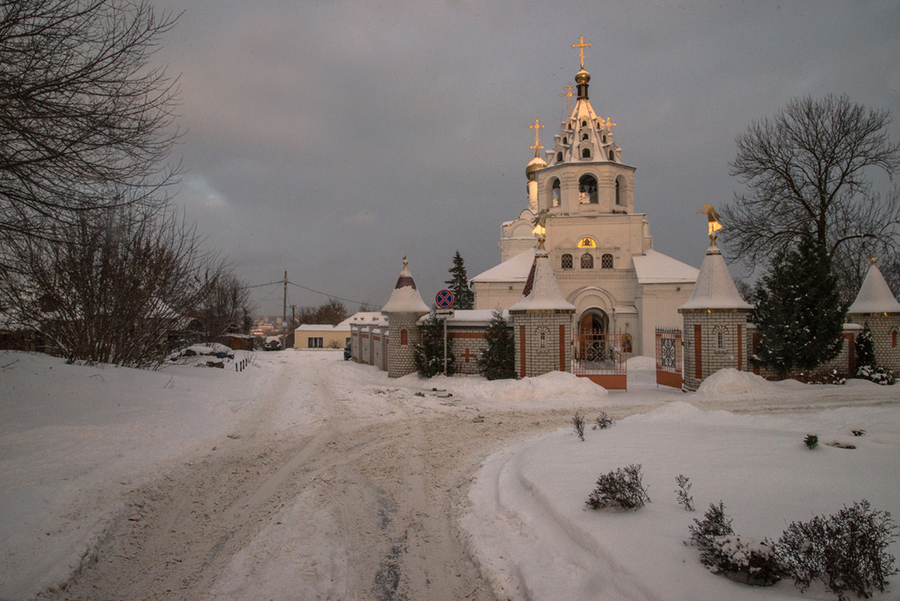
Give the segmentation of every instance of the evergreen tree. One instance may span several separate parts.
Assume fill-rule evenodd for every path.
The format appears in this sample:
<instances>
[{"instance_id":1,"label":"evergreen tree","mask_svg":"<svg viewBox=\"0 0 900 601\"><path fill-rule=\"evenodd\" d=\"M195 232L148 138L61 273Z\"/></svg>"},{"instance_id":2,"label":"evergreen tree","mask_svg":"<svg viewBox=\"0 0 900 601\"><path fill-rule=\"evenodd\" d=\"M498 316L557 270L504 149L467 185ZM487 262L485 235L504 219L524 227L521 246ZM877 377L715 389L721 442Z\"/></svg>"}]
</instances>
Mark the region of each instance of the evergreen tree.
<instances>
[{"instance_id":1,"label":"evergreen tree","mask_svg":"<svg viewBox=\"0 0 900 601\"><path fill-rule=\"evenodd\" d=\"M474 292L469 289L466 270L463 259L457 249L453 261L453 267L447 271L453 276L451 280L445 281L455 298L453 308L461 310L473 309L474 303Z\"/></svg>"},{"instance_id":2,"label":"evergreen tree","mask_svg":"<svg viewBox=\"0 0 900 601\"><path fill-rule=\"evenodd\" d=\"M866 322L862 331L855 341L855 355L856 365L861 368L865 367L869 367L873 369L877 367L874 349L874 345L870 328Z\"/></svg>"},{"instance_id":3,"label":"evergreen tree","mask_svg":"<svg viewBox=\"0 0 900 601\"><path fill-rule=\"evenodd\" d=\"M805 236L796 250L785 251L778 255L770 273L762 278L755 290L755 308L750 318L757 325L759 334L759 348L754 363L775 367L781 377L786 377L794 369L809 370L836 357L841 351L844 315L835 278L832 272L830 258L811 236Z\"/></svg>"},{"instance_id":4,"label":"evergreen tree","mask_svg":"<svg viewBox=\"0 0 900 601\"><path fill-rule=\"evenodd\" d=\"M422 377L429 378L444 372L444 331L443 321L437 318L433 311L420 327L421 343L415 345L414 352L414 360L417 371ZM454 374L455 356L448 344L447 355L447 375Z\"/></svg>"},{"instance_id":5,"label":"evergreen tree","mask_svg":"<svg viewBox=\"0 0 900 601\"><path fill-rule=\"evenodd\" d=\"M492 318L485 332L485 340L488 346L481 354L478 361L481 374L489 380L515 378L515 342L513 333L500 309L493 311Z\"/></svg>"}]
</instances>

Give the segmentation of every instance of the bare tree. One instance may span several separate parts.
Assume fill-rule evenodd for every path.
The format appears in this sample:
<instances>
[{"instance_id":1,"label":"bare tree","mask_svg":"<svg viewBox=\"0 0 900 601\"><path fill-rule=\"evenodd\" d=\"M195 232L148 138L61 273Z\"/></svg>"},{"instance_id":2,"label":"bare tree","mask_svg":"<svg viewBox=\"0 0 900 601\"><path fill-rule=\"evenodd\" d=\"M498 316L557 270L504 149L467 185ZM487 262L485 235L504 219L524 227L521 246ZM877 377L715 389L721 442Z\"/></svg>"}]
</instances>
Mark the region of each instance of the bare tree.
<instances>
[{"instance_id":1,"label":"bare tree","mask_svg":"<svg viewBox=\"0 0 900 601\"><path fill-rule=\"evenodd\" d=\"M204 274L204 280L207 284L207 294L203 300L197 314L202 324L207 341L212 341L229 332L249 334L250 318L253 309L250 299L250 291L246 284L223 266L217 264L211 273Z\"/></svg>"},{"instance_id":2,"label":"bare tree","mask_svg":"<svg viewBox=\"0 0 900 601\"><path fill-rule=\"evenodd\" d=\"M348 313L344 304L340 301L331 297L326 303L317 307L301 307L296 316L296 325L309 324L325 324L336 325L348 317Z\"/></svg>"},{"instance_id":3,"label":"bare tree","mask_svg":"<svg viewBox=\"0 0 900 601\"><path fill-rule=\"evenodd\" d=\"M895 186L887 195L874 190L871 177L879 170L891 178L900 166L900 144L891 142L885 130L891 119L887 111L868 110L843 96L828 96L820 100L807 97L792 100L774 118L752 123L748 130L737 137L737 157L731 164L731 174L738 177L748 188L748 192L736 194L734 202L722 211L724 224L729 232L723 241L730 255L752 267L765 263L780 252L795 246L806 233L830 256L839 276L859 278L854 282L842 281L842 286L857 290L861 277L859 272L867 250L894 254L898 248L897 236L900 225L900 197Z\"/></svg>"},{"instance_id":4,"label":"bare tree","mask_svg":"<svg viewBox=\"0 0 900 601\"><path fill-rule=\"evenodd\" d=\"M82 360L138 367L158 366L163 360L172 334L182 328L209 293L211 286L201 275L217 268L215 258L201 252L194 228L188 225L173 211L143 213L132 210L110 210L106 216L93 212L80 214L74 224L52 226L51 233L58 240L50 245L30 236L16 240L20 261L17 270L7 277L15 283L0 290L2 299L19 323L38 329L51 344L49 351L59 353L71 361Z\"/></svg>"},{"instance_id":5,"label":"bare tree","mask_svg":"<svg viewBox=\"0 0 900 601\"><path fill-rule=\"evenodd\" d=\"M178 133L173 124L177 85L163 70L149 65L160 36L170 29L177 18L169 14L158 15L145 0L0 0L0 207L0 233L4 238L28 236L50 239L66 231L57 224L84 225L83 213L102 208L132 205L161 208L166 204L159 193L176 178L178 169L165 164Z\"/></svg>"}]
</instances>

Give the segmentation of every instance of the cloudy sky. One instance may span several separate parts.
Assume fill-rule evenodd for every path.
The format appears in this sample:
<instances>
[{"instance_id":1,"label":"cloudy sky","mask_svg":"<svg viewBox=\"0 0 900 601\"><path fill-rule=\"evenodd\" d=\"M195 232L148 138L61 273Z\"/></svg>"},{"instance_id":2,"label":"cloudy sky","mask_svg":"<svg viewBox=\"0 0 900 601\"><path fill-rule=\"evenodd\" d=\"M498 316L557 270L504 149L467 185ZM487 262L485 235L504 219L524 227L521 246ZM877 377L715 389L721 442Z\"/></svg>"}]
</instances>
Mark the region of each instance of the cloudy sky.
<instances>
[{"instance_id":1,"label":"cloudy sky","mask_svg":"<svg viewBox=\"0 0 900 601\"><path fill-rule=\"evenodd\" d=\"M614 131L624 162L635 166L635 209L648 213L656 250L698 267L707 244L702 204L728 204L741 184L728 174L736 136L754 120L773 115L792 97L845 93L853 102L892 112L891 139L900 139L900 7L896 0L661 2L475 0L421 1L153 0L157 10L183 12L174 30L165 36L157 57L181 83L180 125L186 132L175 152L187 169L177 198L213 246L229 258L241 278L252 285L282 280L285 269L292 283L342 298L380 306L387 300L406 254L421 293L428 304L443 284L458 248L471 277L499 263L499 227L526 206L524 167L532 156L534 119L546 124L542 140L548 148L563 116L561 94L579 69L578 52L571 46L583 35L587 43L585 67L591 73L590 98L597 113L618 123ZM281 314L283 287L278 285L253 289L259 313ZM288 304L318 305L328 298L291 285Z\"/></svg>"}]
</instances>

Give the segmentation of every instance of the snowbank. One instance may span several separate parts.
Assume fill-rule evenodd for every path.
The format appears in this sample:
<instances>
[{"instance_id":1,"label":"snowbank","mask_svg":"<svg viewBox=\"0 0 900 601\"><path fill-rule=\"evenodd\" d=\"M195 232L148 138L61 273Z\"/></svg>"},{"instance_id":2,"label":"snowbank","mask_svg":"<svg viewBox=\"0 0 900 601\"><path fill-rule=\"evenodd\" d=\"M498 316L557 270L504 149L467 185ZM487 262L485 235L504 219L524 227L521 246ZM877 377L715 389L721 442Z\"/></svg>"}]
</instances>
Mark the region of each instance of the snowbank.
<instances>
[{"instance_id":1,"label":"snowbank","mask_svg":"<svg viewBox=\"0 0 900 601\"><path fill-rule=\"evenodd\" d=\"M750 372L742 371L732 368L726 368L716 372L704 380L699 387L696 394L702 396L714 396L748 394L761 394L770 393L774 390L772 383L757 375Z\"/></svg>"}]
</instances>

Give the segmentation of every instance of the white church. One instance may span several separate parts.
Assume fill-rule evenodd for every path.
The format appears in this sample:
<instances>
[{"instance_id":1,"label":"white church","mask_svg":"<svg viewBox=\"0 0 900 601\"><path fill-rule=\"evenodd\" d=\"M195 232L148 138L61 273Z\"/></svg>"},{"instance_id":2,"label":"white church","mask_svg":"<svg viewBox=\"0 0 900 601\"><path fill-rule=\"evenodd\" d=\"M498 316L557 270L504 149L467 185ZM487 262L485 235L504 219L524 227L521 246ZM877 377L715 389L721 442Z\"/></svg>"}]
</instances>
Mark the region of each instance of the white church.
<instances>
[{"instance_id":1,"label":"white church","mask_svg":"<svg viewBox=\"0 0 900 601\"><path fill-rule=\"evenodd\" d=\"M542 158L539 137L540 122L535 121L535 154L527 166L527 198L518 217L501 225L501 264L470 279L477 310L509 309L521 296L535 256L537 230L543 226L546 250L565 299L575 307L574 331L623 335L631 355L654 356L655 328L680 328L683 320L677 309L689 299L699 271L695 268L654 250L646 213L635 212L635 167L622 162L622 149L615 143L611 121L598 116L588 98L590 75L584 68L583 37L580 45L581 68L575 76L577 98L555 137L552 149Z\"/></svg>"}]
</instances>

